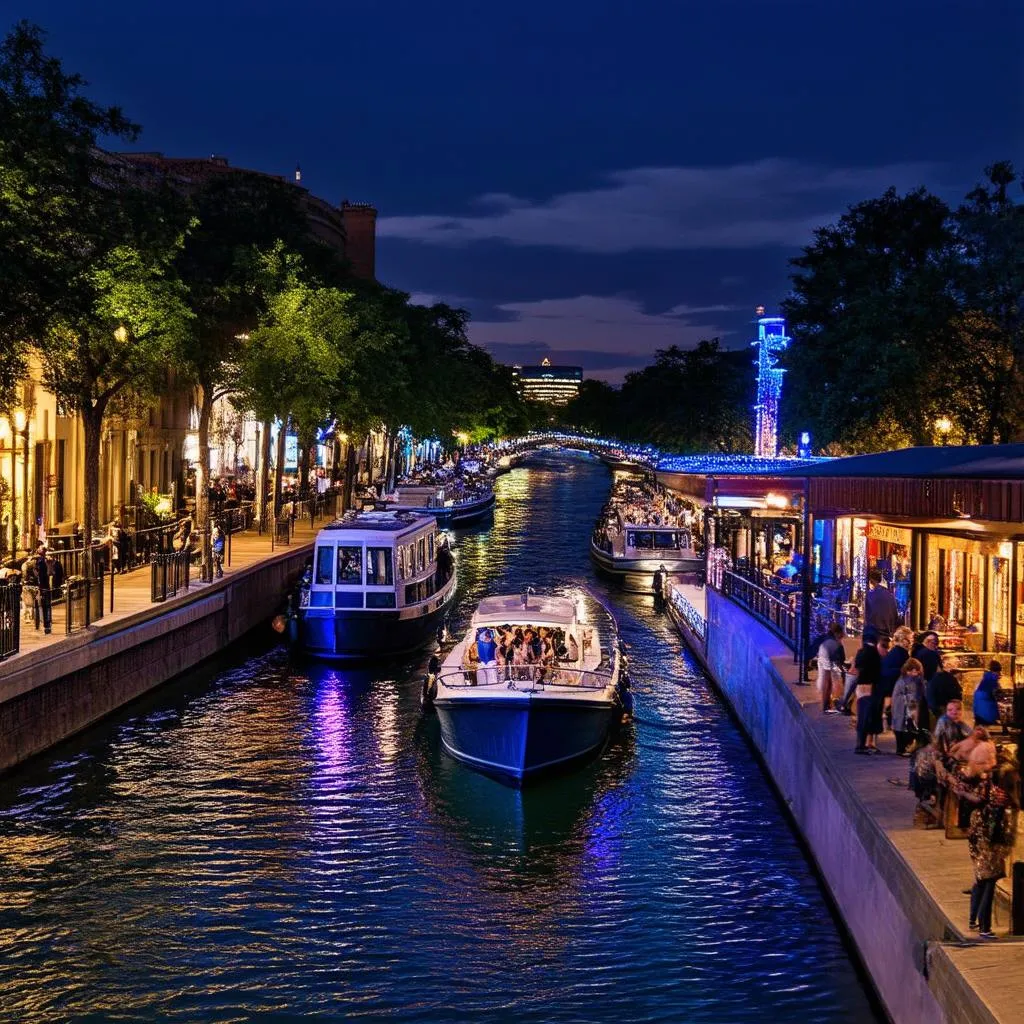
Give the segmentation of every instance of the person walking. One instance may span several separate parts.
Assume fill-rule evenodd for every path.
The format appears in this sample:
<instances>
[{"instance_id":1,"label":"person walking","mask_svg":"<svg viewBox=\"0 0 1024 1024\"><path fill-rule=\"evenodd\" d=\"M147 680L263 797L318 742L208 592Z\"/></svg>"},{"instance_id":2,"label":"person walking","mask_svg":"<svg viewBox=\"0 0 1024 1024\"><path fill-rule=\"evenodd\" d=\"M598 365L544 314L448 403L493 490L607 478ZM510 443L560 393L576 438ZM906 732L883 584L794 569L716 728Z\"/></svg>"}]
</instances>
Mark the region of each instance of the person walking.
<instances>
[{"instance_id":1,"label":"person walking","mask_svg":"<svg viewBox=\"0 0 1024 1024\"><path fill-rule=\"evenodd\" d=\"M883 586L883 575L879 569L873 567L868 574L869 589L865 598L864 619L865 633L870 628L880 637L890 639L900 622L898 607L892 592Z\"/></svg>"},{"instance_id":2,"label":"person walking","mask_svg":"<svg viewBox=\"0 0 1024 1024\"><path fill-rule=\"evenodd\" d=\"M963 791L962 798L980 804L971 812L967 835L975 880L972 887L969 914L969 928L978 930L980 939L993 940L996 936L992 929L992 911L997 881L1006 876L1005 865L1006 858L1013 849L1018 821L1019 778L1012 769L1005 768L994 773L993 778L974 791Z\"/></svg>"},{"instance_id":3,"label":"person walking","mask_svg":"<svg viewBox=\"0 0 1024 1024\"><path fill-rule=\"evenodd\" d=\"M888 651L888 640L880 638L874 631L866 629L863 635L863 645L855 657L853 672L856 678L856 690L857 738L855 753L866 754L877 752L875 737L881 730L881 697L878 691L881 684L881 659Z\"/></svg>"},{"instance_id":4,"label":"person walking","mask_svg":"<svg viewBox=\"0 0 1024 1024\"><path fill-rule=\"evenodd\" d=\"M909 756L909 746L918 732L920 710L924 704L923 667L917 659L909 658L904 662L900 677L894 685L891 704L893 729L896 737L896 753L900 756Z\"/></svg>"},{"instance_id":5,"label":"person walking","mask_svg":"<svg viewBox=\"0 0 1024 1024\"><path fill-rule=\"evenodd\" d=\"M843 671L845 667L845 652L842 644L843 628L837 623L832 623L818 648L817 657L818 687L822 702L823 713L830 714L839 713L832 706L832 698L834 690L838 693L843 681Z\"/></svg>"},{"instance_id":6,"label":"person walking","mask_svg":"<svg viewBox=\"0 0 1024 1024\"><path fill-rule=\"evenodd\" d=\"M890 649L887 655L883 658L881 672L883 707L883 717L888 717L888 726L896 731L898 721L892 709L891 704L894 688L903 671L903 666L910 656L910 649L913 644L913 632L908 626L898 626L893 634Z\"/></svg>"}]
</instances>

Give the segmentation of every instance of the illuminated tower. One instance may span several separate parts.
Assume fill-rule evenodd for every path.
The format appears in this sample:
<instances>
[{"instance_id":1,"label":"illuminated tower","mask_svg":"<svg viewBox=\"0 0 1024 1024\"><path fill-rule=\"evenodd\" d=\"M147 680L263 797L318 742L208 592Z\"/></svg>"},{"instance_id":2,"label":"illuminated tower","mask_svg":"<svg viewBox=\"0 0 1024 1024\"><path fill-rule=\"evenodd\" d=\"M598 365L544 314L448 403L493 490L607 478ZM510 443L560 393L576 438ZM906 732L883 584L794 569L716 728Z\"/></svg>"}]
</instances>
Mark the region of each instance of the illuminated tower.
<instances>
[{"instance_id":1,"label":"illuminated tower","mask_svg":"<svg viewBox=\"0 0 1024 1024\"><path fill-rule=\"evenodd\" d=\"M778 420L784 370L778 366L778 354L788 346L790 338L785 334L785 318L764 316L764 307L757 307L758 338L751 344L759 347L758 362L755 438L755 456L776 458L778 447Z\"/></svg>"}]
</instances>

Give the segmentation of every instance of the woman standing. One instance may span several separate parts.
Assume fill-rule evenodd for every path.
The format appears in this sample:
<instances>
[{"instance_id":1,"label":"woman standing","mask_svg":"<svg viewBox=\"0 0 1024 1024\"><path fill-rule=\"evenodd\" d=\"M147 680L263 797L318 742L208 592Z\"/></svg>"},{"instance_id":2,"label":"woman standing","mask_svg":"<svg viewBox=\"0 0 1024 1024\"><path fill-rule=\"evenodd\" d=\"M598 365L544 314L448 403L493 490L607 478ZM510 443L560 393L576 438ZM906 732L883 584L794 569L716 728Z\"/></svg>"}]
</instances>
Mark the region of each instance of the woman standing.
<instances>
[{"instance_id":1,"label":"woman standing","mask_svg":"<svg viewBox=\"0 0 1024 1024\"><path fill-rule=\"evenodd\" d=\"M1008 768L998 772L973 795L963 794L966 798L980 804L971 814L968 841L975 879L971 894L969 928L978 928L980 939L996 939L992 929L992 908L997 881L1005 875L1005 859L1013 848L1017 826L1019 781L1017 774Z\"/></svg>"},{"instance_id":2,"label":"woman standing","mask_svg":"<svg viewBox=\"0 0 1024 1024\"><path fill-rule=\"evenodd\" d=\"M896 740L896 753L900 756L909 756L908 747L919 729L920 721L920 710L924 703L923 665L916 658L907 658L903 663L902 672L893 689L892 696L892 722Z\"/></svg>"}]
</instances>

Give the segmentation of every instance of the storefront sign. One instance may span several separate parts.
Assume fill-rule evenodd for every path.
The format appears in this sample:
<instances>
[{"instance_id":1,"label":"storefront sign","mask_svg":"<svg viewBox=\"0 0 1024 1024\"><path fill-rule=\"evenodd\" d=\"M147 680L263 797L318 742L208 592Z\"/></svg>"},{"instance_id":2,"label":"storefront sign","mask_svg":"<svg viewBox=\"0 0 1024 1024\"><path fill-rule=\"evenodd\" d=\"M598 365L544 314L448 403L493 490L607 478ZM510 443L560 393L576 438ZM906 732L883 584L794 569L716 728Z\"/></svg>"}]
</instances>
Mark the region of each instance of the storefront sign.
<instances>
[{"instance_id":1,"label":"storefront sign","mask_svg":"<svg viewBox=\"0 0 1024 1024\"><path fill-rule=\"evenodd\" d=\"M907 546L911 545L912 535L910 530L886 524L874 522L868 522L865 531L866 538L874 540Z\"/></svg>"}]
</instances>

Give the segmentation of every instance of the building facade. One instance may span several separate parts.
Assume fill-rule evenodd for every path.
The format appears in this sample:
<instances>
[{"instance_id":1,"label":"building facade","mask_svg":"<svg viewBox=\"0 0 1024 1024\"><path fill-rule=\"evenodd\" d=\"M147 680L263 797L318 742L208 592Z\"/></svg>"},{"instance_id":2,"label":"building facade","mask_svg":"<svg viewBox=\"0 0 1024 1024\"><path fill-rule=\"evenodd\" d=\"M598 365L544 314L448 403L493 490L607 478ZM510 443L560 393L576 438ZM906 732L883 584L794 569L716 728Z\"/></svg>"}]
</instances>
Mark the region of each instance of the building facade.
<instances>
[{"instance_id":1,"label":"building facade","mask_svg":"<svg viewBox=\"0 0 1024 1024\"><path fill-rule=\"evenodd\" d=\"M545 358L539 366L523 366L517 365L513 367L513 376L525 400L556 405L566 405L576 397L579 393L583 378L582 367L561 366L552 365L549 359Z\"/></svg>"}]
</instances>

